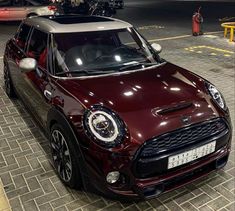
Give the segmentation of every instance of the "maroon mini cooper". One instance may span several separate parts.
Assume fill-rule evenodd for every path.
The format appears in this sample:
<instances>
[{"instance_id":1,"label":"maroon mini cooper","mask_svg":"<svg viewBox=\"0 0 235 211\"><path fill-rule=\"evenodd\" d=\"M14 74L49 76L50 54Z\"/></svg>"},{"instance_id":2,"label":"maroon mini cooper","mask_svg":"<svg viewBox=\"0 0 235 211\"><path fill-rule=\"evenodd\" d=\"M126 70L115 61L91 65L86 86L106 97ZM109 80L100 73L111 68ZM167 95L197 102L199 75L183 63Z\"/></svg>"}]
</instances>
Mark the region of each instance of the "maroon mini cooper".
<instances>
[{"instance_id":1,"label":"maroon mini cooper","mask_svg":"<svg viewBox=\"0 0 235 211\"><path fill-rule=\"evenodd\" d=\"M4 58L4 75L6 91L9 97L19 96L25 105L49 136L53 163L60 178L65 184L73 188L78 188L82 187L86 190L93 190L118 199L141 199L153 197L192 181L216 169L222 168L227 163L231 142L231 124L228 109L221 94L213 84L195 74L163 60L159 55L161 48L158 44L149 44L130 24L116 19L91 16L63 16L51 17L32 17L23 21L14 37L7 42Z\"/></svg>"}]
</instances>

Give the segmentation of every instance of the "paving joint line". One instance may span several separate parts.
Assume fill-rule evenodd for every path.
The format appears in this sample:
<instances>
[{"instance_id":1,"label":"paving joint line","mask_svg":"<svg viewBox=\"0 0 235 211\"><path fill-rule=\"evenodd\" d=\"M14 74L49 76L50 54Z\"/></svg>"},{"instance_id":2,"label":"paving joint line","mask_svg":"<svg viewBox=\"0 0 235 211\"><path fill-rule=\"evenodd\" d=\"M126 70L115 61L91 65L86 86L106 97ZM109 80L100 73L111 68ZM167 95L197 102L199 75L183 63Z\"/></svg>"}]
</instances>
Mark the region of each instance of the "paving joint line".
<instances>
[{"instance_id":1,"label":"paving joint line","mask_svg":"<svg viewBox=\"0 0 235 211\"><path fill-rule=\"evenodd\" d=\"M225 184L227 182L234 181L234 178L232 178L230 179L225 181L220 184L221 185L227 190L231 192L230 190L226 188L223 184Z\"/></svg>"},{"instance_id":2,"label":"paving joint line","mask_svg":"<svg viewBox=\"0 0 235 211\"><path fill-rule=\"evenodd\" d=\"M200 206L197 208L200 208L205 205L206 205L213 210L213 208L208 205L210 203L214 201L215 201L222 196L221 194L215 198L210 197L207 193L207 195L211 198L211 200Z\"/></svg>"}]
</instances>

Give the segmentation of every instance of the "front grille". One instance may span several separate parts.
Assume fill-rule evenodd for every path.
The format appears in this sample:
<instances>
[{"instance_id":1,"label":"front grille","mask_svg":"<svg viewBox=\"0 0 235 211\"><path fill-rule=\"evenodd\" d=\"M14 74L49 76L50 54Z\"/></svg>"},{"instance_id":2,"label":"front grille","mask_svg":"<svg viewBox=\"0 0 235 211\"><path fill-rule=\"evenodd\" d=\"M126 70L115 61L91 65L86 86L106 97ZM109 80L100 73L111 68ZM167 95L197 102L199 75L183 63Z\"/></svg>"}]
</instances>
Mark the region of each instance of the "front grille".
<instances>
[{"instance_id":1,"label":"front grille","mask_svg":"<svg viewBox=\"0 0 235 211\"><path fill-rule=\"evenodd\" d=\"M217 118L212 120L196 124L183 128L167 133L145 142L136 153L133 163L133 168L132 166L133 174L138 178L145 178L164 174L167 172L172 172L180 168L183 168L187 165L191 165L188 163L183 165L169 170L168 167L168 160L169 156L175 155L190 149L194 147L198 147L208 143L216 140L216 145L215 152L225 147L231 138L231 134L230 129L228 125L222 118ZM206 158L202 157L201 160ZM197 162L197 160L191 162Z\"/></svg>"},{"instance_id":2,"label":"front grille","mask_svg":"<svg viewBox=\"0 0 235 211\"><path fill-rule=\"evenodd\" d=\"M139 158L149 158L154 157L160 154L161 153L169 151L173 149L176 150L177 148L181 148L182 146L186 147L188 145L194 144L217 135L226 130L227 128L226 124L225 123L222 119L215 119L215 120L198 124L183 128L177 130L157 137L145 142L145 143L140 151Z\"/></svg>"}]
</instances>

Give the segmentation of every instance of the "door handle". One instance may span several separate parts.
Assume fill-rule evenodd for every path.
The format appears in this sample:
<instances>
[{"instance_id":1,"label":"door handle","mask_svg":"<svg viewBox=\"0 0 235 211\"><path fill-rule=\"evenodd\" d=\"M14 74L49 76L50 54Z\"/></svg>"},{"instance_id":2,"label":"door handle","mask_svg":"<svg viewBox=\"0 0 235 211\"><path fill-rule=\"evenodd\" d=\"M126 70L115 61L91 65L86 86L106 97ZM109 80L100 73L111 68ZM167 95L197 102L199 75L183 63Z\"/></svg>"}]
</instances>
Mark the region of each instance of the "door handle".
<instances>
[{"instance_id":1,"label":"door handle","mask_svg":"<svg viewBox=\"0 0 235 211\"><path fill-rule=\"evenodd\" d=\"M50 91L46 90L44 90L44 95L49 101L51 99L52 93Z\"/></svg>"}]
</instances>

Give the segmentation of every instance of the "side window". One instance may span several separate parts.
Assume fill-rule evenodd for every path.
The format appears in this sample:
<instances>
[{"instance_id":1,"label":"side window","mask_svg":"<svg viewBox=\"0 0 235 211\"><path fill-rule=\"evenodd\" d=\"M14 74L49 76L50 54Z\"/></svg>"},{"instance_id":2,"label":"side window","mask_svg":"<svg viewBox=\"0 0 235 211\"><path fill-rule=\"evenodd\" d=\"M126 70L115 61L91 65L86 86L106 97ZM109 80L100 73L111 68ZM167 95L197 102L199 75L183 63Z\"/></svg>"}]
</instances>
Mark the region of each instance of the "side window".
<instances>
[{"instance_id":1,"label":"side window","mask_svg":"<svg viewBox=\"0 0 235 211\"><path fill-rule=\"evenodd\" d=\"M47 61L48 49L47 44L48 38L48 34L36 29L34 29L29 43L28 50L28 56L36 59L38 63L39 66L45 69L47 68Z\"/></svg>"},{"instance_id":2,"label":"side window","mask_svg":"<svg viewBox=\"0 0 235 211\"><path fill-rule=\"evenodd\" d=\"M16 40L17 45L22 49L24 49L26 45L27 38L30 31L30 29L31 27L25 24L22 24L18 32L18 36Z\"/></svg>"}]
</instances>

